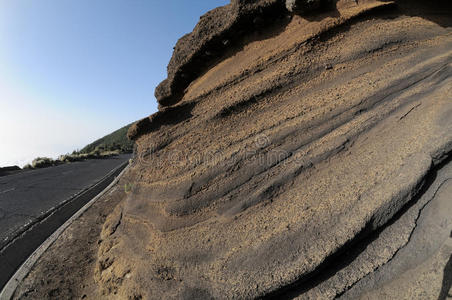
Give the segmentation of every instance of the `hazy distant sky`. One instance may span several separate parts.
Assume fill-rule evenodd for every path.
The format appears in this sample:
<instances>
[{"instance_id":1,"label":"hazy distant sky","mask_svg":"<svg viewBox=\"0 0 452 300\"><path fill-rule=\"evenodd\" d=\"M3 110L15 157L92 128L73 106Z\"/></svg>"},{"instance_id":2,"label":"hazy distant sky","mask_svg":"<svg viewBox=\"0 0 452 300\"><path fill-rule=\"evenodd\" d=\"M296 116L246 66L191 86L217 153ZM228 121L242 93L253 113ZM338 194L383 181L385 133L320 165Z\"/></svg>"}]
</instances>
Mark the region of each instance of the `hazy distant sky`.
<instances>
[{"instance_id":1,"label":"hazy distant sky","mask_svg":"<svg viewBox=\"0 0 452 300\"><path fill-rule=\"evenodd\" d=\"M54 157L81 147L125 125L155 112L157 108L156 101L153 95L155 86L166 77L166 67L177 39L194 28L200 15L213 8L230 2L225 0L30 0L0 0L0 166L17 164L22 165L38 155Z\"/></svg>"}]
</instances>

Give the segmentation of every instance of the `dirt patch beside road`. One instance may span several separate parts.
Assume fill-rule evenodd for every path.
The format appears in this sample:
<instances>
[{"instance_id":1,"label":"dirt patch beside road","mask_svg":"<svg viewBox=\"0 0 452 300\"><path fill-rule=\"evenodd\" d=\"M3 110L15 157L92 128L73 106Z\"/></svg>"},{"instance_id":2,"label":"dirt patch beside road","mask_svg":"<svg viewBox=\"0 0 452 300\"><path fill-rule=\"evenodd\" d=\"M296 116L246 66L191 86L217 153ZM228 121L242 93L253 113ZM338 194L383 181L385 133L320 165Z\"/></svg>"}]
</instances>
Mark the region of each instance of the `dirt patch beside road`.
<instances>
[{"instance_id":1,"label":"dirt patch beside road","mask_svg":"<svg viewBox=\"0 0 452 300\"><path fill-rule=\"evenodd\" d=\"M113 188L94 203L79 219L75 220L43 255L23 282L18 288L13 299L75 299L86 298L88 294L94 300L97 293L96 285L92 281L98 249L101 242L99 238L101 230L106 218L125 195L124 183L120 180Z\"/></svg>"}]
</instances>

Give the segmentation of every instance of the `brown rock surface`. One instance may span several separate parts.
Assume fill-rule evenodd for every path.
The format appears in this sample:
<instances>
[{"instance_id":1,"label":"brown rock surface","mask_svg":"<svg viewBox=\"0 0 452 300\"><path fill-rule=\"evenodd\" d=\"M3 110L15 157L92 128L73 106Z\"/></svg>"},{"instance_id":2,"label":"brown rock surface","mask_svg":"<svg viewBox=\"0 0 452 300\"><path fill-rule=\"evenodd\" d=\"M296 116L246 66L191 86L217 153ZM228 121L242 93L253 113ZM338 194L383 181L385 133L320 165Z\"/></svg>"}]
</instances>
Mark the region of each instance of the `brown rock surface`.
<instances>
[{"instance_id":1,"label":"brown rock surface","mask_svg":"<svg viewBox=\"0 0 452 300\"><path fill-rule=\"evenodd\" d=\"M421 210L429 202L430 188L439 188L433 177L445 166L449 166L452 147L452 60L451 7L447 1L376 1L338 1L335 9L301 16L279 11L266 16L266 7L279 7L284 1L239 1L206 14L192 33L179 40L168 69L168 80L157 89L159 103L166 107L132 127L129 134L137 143L136 158L122 180L131 188L104 224L94 274L98 290L91 298L120 299L217 299L271 297L314 299L362 296L376 299L394 287L387 284L380 294L366 291L366 287L374 287L369 276L391 261L412 237ZM198 64L194 58L210 50L212 41L222 41L242 13L257 26L240 34L240 39L228 38L227 49L214 55L214 59ZM447 267L447 244L430 258L441 268ZM428 298L440 293L432 288ZM215 15L233 16L216 20ZM424 278L430 278L426 265ZM395 292L395 300L404 296ZM190 73L183 81L179 76Z\"/></svg>"},{"instance_id":2,"label":"brown rock surface","mask_svg":"<svg viewBox=\"0 0 452 300\"><path fill-rule=\"evenodd\" d=\"M177 104L144 121L148 125L132 134L137 140L137 158L127 178L136 186L111 217L113 225L121 222L112 235L108 225L104 230L106 243L100 250L97 278L106 295L124 297L137 290L145 298L250 298L283 293L294 283L302 287L332 256L370 232L383 226L421 191L429 171L446 158L452 147L452 112L451 73L452 39L447 18L414 4L362 1L358 5L349 1L340 1L335 10L304 17L295 15L290 19L278 19L262 33L252 33L213 66L190 83ZM354 271L347 282L339 282L315 293L332 298L388 260L401 244L394 241L393 246L386 249L379 262L367 263L367 272ZM126 272L131 278L114 285Z\"/></svg>"}]
</instances>

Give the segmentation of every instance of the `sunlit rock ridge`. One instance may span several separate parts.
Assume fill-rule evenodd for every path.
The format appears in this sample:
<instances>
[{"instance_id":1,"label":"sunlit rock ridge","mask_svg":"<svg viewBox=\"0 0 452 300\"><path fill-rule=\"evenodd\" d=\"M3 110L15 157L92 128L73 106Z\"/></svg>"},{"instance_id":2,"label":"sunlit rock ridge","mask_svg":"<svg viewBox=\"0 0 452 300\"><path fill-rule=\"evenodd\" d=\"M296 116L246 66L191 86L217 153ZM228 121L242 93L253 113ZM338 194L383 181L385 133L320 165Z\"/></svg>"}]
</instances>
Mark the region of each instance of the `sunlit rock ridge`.
<instances>
[{"instance_id":1,"label":"sunlit rock ridge","mask_svg":"<svg viewBox=\"0 0 452 300\"><path fill-rule=\"evenodd\" d=\"M355 289L380 268L390 263L398 251L408 244L422 207L418 202L439 177L434 175L449 164L452 147L452 44L450 3L444 1L398 1L352 0L328 1L234 0L228 5L217 8L202 16L193 31L178 40L168 68L168 78L158 86L155 93L160 105L157 113L136 123L128 133L136 142L135 158L124 177L129 183L126 197L108 218L103 228L95 278L105 299L245 299L263 297L327 299L361 293Z\"/></svg>"}]
</instances>

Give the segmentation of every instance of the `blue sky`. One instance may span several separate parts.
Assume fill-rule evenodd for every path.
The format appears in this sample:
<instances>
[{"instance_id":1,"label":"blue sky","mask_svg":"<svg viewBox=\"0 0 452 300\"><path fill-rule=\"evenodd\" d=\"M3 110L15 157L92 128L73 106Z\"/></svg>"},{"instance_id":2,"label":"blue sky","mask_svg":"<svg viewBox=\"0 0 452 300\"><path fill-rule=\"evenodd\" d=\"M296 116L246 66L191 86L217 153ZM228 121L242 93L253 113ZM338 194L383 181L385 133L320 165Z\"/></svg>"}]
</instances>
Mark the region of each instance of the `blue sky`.
<instances>
[{"instance_id":1,"label":"blue sky","mask_svg":"<svg viewBox=\"0 0 452 300\"><path fill-rule=\"evenodd\" d=\"M37 156L56 156L79 148L127 124L151 114L157 110L157 104L153 95L155 86L166 77L166 66L171 56L173 47L179 37L192 30L202 14L211 9L229 2L225 0L19 0L0 0L0 166L16 164L23 165Z\"/></svg>"}]
</instances>

